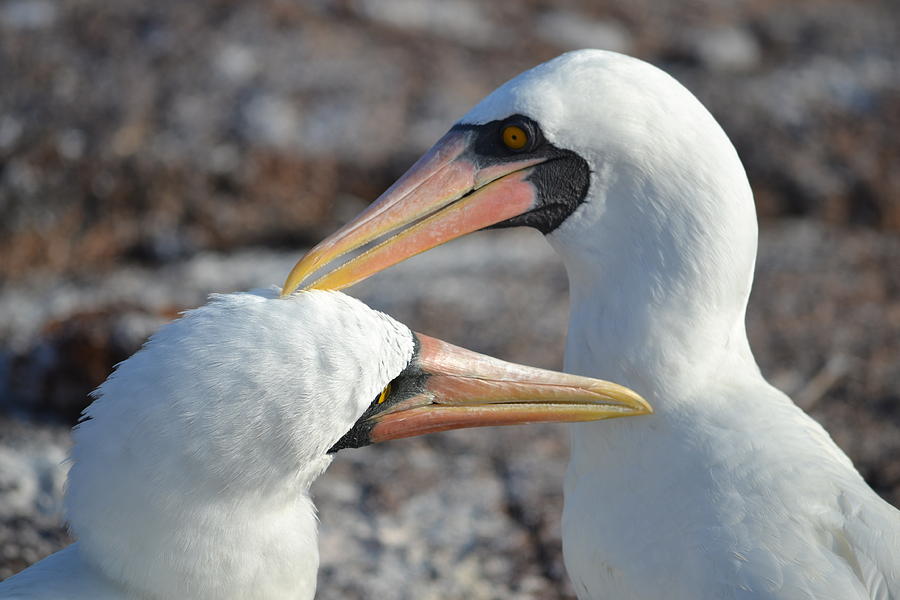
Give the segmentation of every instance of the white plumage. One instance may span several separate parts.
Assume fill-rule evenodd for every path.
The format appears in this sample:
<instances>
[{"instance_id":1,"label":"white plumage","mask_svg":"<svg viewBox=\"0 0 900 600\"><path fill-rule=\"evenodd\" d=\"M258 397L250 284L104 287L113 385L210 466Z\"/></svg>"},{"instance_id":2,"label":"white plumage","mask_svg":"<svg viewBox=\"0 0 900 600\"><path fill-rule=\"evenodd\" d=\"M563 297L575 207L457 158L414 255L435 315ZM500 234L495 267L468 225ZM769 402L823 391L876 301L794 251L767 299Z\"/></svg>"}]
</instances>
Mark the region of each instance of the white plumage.
<instances>
[{"instance_id":1,"label":"white plumage","mask_svg":"<svg viewBox=\"0 0 900 600\"><path fill-rule=\"evenodd\" d=\"M563 527L565 563L581 599L647 600L750 599L900 599L900 513L877 496L823 429L762 377L748 345L744 321L756 257L757 227L752 194L738 156L724 132L694 96L664 72L638 60L606 51L573 52L528 71L499 88L462 119L462 123L482 123L519 113L536 120L549 141L587 159L592 171L587 200L547 238L563 258L569 274L572 305L565 364L570 372L616 380L643 394L657 410L653 417L607 424L601 435L594 424L572 425L572 456L566 479Z\"/></svg>"},{"instance_id":2,"label":"white plumage","mask_svg":"<svg viewBox=\"0 0 900 600\"><path fill-rule=\"evenodd\" d=\"M277 300L277 292L215 295L208 304L163 327L138 353L123 363L100 388L76 431L66 498L67 518L78 542L0 584L0 598L115 600L140 598L241 600L314 597L318 562L315 511L308 488L332 461L328 449L352 427L377 394L407 365L413 353L413 334L403 325L349 297L337 293L312 292Z\"/></svg>"}]
</instances>

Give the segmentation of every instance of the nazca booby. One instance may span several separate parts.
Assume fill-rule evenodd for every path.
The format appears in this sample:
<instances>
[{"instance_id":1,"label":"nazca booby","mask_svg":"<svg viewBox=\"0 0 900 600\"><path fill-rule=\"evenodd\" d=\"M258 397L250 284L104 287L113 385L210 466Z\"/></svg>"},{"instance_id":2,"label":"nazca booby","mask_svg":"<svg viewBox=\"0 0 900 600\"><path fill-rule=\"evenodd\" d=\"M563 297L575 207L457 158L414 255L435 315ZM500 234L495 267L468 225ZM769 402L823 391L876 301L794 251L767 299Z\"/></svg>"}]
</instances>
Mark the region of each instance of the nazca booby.
<instances>
[{"instance_id":1,"label":"nazca booby","mask_svg":"<svg viewBox=\"0 0 900 600\"><path fill-rule=\"evenodd\" d=\"M304 292L281 299L276 290L213 296L208 304L165 326L103 383L75 431L66 496L66 515L77 542L0 584L0 599L197 600L309 599L314 596L318 563L316 515L308 490L339 449L448 429L542 421L591 420L648 413L646 402L629 390L607 382L506 363L413 332L395 320L339 292Z\"/></svg>"},{"instance_id":2,"label":"nazca booby","mask_svg":"<svg viewBox=\"0 0 900 600\"><path fill-rule=\"evenodd\" d=\"M478 104L372 206L310 252L294 269L284 287L342 288L413 255L476 229L522 225L539 229L561 256L569 274L571 309L565 360L566 371L619 381L641 393L657 410L652 418L620 421L600 431L592 424L571 425L571 457L566 479L563 524L564 561L580 598L625 600L826 599L900 599L900 513L875 494L824 430L761 376L745 332L745 313L752 282L757 244L757 223L751 190L737 153L720 126L698 100L668 74L642 61L610 52L583 50L562 55L507 82ZM336 268L324 268L344 254L386 235L388 240Z\"/></svg>"}]
</instances>

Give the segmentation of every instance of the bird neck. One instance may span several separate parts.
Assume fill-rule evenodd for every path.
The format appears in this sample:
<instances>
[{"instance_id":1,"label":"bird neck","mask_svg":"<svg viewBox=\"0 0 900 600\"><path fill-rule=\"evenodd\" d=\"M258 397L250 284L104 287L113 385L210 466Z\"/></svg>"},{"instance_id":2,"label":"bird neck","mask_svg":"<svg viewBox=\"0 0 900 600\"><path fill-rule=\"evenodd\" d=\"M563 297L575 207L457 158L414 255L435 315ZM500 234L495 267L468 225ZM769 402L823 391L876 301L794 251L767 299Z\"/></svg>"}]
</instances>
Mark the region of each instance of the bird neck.
<instances>
[{"instance_id":1,"label":"bird neck","mask_svg":"<svg viewBox=\"0 0 900 600\"><path fill-rule=\"evenodd\" d=\"M756 226L751 199L738 210L725 211L724 220L715 221L709 214L681 213L676 209L661 211L634 228L599 225L579 236L577 248L570 245L560 249L569 274L571 307L564 368L570 372L614 381L638 392L654 407L655 415L607 423L580 423L571 426L571 461L566 486L566 509L571 514L594 514L595 507L577 505L574 488L611 490L604 500L620 508L634 500L621 491L644 485L655 492L669 485L678 487L676 467L657 482L648 482L635 473L656 473L645 467L708 428L697 422L716 414L723 398L762 403L757 394L742 394L735 397L724 392L733 386L754 386L762 380L746 335L745 317L755 260ZM629 204L685 206L681 203L630 196ZM606 208L610 211L624 210L615 198ZM711 202L700 202L701 208L715 205ZM704 218L715 226L704 226Z\"/></svg>"},{"instance_id":2,"label":"bird neck","mask_svg":"<svg viewBox=\"0 0 900 600\"><path fill-rule=\"evenodd\" d=\"M612 380L636 390L659 408L659 404L693 396L694 391L708 383L710 379L724 376L733 366L755 364L745 329L745 307L736 307L732 310L715 312L707 296L706 302L666 298L645 287L645 282L627 281L611 286L570 270L570 319L567 337L565 367L568 372Z\"/></svg>"},{"instance_id":3,"label":"bird neck","mask_svg":"<svg viewBox=\"0 0 900 600\"><path fill-rule=\"evenodd\" d=\"M119 378L111 378L89 411L91 418L76 427L66 494L66 514L84 560L136 598L248 599L265 598L313 598L318 560L316 511L309 495L309 486L331 461L330 454L306 461L291 456L298 451L282 440L291 439L283 422L272 418L267 427L257 426L251 410L207 411L219 403L190 404L198 410L180 409L178 394L165 388L174 384L161 375L152 379L159 394L172 402L154 402L151 393L143 394L135 378L127 376L132 365L122 365Z\"/></svg>"},{"instance_id":4,"label":"bird neck","mask_svg":"<svg viewBox=\"0 0 900 600\"><path fill-rule=\"evenodd\" d=\"M681 390L686 397L693 388L721 372L722 364L733 361L753 362L744 323L755 263L757 236L755 209L750 189L738 158L722 133L720 160L695 158L689 165L674 160L610 165L593 172L592 195L549 239L565 261L570 281L571 313L566 355L567 368L579 374L607 378L629 386L649 398L656 389Z\"/></svg>"},{"instance_id":5,"label":"bird neck","mask_svg":"<svg viewBox=\"0 0 900 600\"><path fill-rule=\"evenodd\" d=\"M309 485L330 461L330 457L289 476L260 478L251 485L237 478L229 482L209 475L210 469L194 463L185 455L168 463L157 456L135 454L115 443L98 446L79 444L79 434L94 437L97 432L78 431L66 501L70 527L79 542L79 554L100 573L138 598L247 599L264 598L313 598L318 564L316 511L309 495ZM104 424L88 421L79 427Z\"/></svg>"}]
</instances>

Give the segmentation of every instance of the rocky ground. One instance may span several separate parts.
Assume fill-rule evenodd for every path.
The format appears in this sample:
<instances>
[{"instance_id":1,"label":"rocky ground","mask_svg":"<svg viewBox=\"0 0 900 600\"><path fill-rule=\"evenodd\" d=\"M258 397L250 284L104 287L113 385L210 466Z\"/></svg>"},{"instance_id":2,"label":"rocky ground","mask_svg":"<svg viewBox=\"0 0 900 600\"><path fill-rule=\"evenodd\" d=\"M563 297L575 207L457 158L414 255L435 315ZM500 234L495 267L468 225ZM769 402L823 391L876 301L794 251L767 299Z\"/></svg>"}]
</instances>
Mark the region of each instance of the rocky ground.
<instances>
[{"instance_id":1,"label":"rocky ground","mask_svg":"<svg viewBox=\"0 0 900 600\"><path fill-rule=\"evenodd\" d=\"M95 387L157 327L210 293L280 283L301 251L368 203L478 99L517 72L571 48L596 47L628 52L669 69L707 104L734 141L747 167L763 222L757 280L747 321L763 372L826 426L881 495L900 505L900 136L900 12L894 0L696 1L573 0L482 3L469 0L198 1L0 0L0 578L67 543L58 512L69 429ZM321 598L571 598L559 548L559 512L567 443L565 427L454 432L342 453L315 490L322 520ZM565 274L539 234L506 231L464 239L415 259L358 287L354 293L419 330L491 354L537 366L560 367L567 309Z\"/></svg>"}]
</instances>

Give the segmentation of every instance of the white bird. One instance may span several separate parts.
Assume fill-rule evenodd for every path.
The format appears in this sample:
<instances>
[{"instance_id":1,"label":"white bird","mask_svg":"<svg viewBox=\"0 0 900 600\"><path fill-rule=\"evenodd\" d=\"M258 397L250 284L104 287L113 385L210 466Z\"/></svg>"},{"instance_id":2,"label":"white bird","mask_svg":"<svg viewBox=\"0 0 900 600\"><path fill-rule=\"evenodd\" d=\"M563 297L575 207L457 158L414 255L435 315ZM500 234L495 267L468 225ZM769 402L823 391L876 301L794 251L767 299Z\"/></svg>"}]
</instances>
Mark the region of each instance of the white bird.
<instances>
[{"instance_id":1,"label":"white bird","mask_svg":"<svg viewBox=\"0 0 900 600\"><path fill-rule=\"evenodd\" d=\"M308 489L339 449L448 429L542 421L591 420L648 413L650 407L630 390L606 382L506 363L410 331L403 324L337 292L306 292L280 299L277 290L214 296L206 306L192 310L154 335L142 350L121 364L99 389L76 430L66 497L66 515L77 542L0 584L0 599L143 599L242 600L314 597L318 564L316 514Z\"/></svg>"},{"instance_id":2,"label":"white bird","mask_svg":"<svg viewBox=\"0 0 900 600\"><path fill-rule=\"evenodd\" d=\"M826 432L762 377L746 337L745 315L756 258L757 226L752 194L742 165L728 137L701 103L672 77L647 63L614 53L586 50L566 54L513 78L478 104L369 209L314 249L295 268L285 285L289 291L341 255L381 236L391 236L380 245L312 281L307 287L342 288L419 252L486 226L528 225L539 229L563 258L570 280L571 312L565 361L567 371L615 380L635 389L656 407L654 417L616 422L601 432L591 424L573 424L563 519L564 559L580 599L630 600L767 599L900 599L900 513L874 493Z\"/></svg>"}]
</instances>

